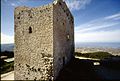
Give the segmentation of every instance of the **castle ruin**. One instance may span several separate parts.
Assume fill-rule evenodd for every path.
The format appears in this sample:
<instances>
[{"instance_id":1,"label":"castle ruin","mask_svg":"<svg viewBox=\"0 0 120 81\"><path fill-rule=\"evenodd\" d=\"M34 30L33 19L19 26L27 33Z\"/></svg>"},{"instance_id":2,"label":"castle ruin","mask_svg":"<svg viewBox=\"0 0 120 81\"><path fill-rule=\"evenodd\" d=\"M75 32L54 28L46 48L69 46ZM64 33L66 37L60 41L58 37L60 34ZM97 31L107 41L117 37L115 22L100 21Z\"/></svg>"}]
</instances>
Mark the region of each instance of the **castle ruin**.
<instances>
[{"instance_id":1,"label":"castle ruin","mask_svg":"<svg viewBox=\"0 0 120 81\"><path fill-rule=\"evenodd\" d=\"M55 80L57 77L60 71L63 67L73 56L74 58L74 20L72 15L66 4L63 0L55 0L53 3L39 7L30 8L28 7L23 6L21 7L16 7L14 13L15 25L14 29L15 27L15 62L14 67L15 73L15 80Z\"/></svg>"}]
</instances>

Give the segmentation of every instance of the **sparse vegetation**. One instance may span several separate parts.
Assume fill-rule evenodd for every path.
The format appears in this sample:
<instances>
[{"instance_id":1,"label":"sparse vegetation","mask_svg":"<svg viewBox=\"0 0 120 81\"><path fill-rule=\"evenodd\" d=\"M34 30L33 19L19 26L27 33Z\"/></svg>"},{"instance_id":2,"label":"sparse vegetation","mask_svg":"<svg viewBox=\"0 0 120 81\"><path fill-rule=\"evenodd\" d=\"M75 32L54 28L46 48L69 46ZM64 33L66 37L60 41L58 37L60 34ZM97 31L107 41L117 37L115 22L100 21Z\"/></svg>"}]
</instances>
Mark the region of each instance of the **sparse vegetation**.
<instances>
[{"instance_id":1,"label":"sparse vegetation","mask_svg":"<svg viewBox=\"0 0 120 81\"><path fill-rule=\"evenodd\" d=\"M113 55L107 52L103 52L99 51L100 52L87 53L83 53L75 52L75 56L80 56L84 57L93 58L101 59L113 57L111 56Z\"/></svg>"},{"instance_id":2,"label":"sparse vegetation","mask_svg":"<svg viewBox=\"0 0 120 81\"><path fill-rule=\"evenodd\" d=\"M3 51L5 52L1 52L0 57L5 56L7 57L5 58L1 58L0 61L1 65L0 68L0 72L1 74L9 72L14 70L14 61L10 62L3 61L5 60L3 59L13 58L14 57L14 53L11 51Z\"/></svg>"},{"instance_id":3,"label":"sparse vegetation","mask_svg":"<svg viewBox=\"0 0 120 81\"><path fill-rule=\"evenodd\" d=\"M0 56L7 56L7 58L10 58L14 57L14 53L11 51L3 51L5 52L1 52Z\"/></svg>"},{"instance_id":4,"label":"sparse vegetation","mask_svg":"<svg viewBox=\"0 0 120 81\"><path fill-rule=\"evenodd\" d=\"M3 62L1 66L0 65L0 70L1 74L9 72L14 70L14 62L13 61L11 62L5 62L4 60L4 64Z\"/></svg>"}]
</instances>

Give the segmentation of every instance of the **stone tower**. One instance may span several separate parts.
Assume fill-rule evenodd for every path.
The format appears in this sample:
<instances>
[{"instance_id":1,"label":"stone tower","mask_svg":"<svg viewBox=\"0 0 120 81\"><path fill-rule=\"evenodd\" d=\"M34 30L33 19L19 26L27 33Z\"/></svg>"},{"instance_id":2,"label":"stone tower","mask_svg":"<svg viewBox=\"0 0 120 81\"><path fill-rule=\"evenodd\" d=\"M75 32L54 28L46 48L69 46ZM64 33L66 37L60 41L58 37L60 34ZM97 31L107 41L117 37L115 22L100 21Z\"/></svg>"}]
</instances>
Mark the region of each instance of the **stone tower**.
<instances>
[{"instance_id":1,"label":"stone tower","mask_svg":"<svg viewBox=\"0 0 120 81\"><path fill-rule=\"evenodd\" d=\"M15 80L55 80L63 66L73 57L74 57L73 52L74 54L74 20L72 15L65 2L61 0L57 0L52 3L47 5L45 5L40 7L30 8L24 6L15 8L15 13L14 11L15 19L15 52L15 68L14 66L15 74Z\"/></svg>"}]
</instances>

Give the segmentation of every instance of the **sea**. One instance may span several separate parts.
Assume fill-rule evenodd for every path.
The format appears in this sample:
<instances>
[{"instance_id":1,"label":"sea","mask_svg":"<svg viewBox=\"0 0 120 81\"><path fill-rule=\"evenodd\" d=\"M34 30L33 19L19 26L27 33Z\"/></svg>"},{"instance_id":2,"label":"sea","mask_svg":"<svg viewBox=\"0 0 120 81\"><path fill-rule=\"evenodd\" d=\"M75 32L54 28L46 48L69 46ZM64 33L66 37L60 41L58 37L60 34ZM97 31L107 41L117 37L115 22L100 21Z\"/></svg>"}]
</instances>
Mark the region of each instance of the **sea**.
<instances>
[{"instance_id":1,"label":"sea","mask_svg":"<svg viewBox=\"0 0 120 81\"><path fill-rule=\"evenodd\" d=\"M75 46L76 48L83 47L92 47L92 48L96 47L101 48L99 47L106 48L120 48L120 42L77 42L76 44L75 42Z\"/></svg>"}]
</instances>

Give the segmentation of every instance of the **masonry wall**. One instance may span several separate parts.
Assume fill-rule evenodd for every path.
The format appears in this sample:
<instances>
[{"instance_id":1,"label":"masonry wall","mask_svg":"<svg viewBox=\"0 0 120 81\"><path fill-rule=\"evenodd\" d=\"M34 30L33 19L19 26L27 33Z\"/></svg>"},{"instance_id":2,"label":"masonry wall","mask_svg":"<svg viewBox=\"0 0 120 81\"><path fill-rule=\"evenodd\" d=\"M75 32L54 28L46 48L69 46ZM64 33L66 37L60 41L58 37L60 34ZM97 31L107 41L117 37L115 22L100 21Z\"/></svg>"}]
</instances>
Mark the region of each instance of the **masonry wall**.
<instances>
[{"instance_id":1,"label":"masonry wall","mask_svg":"<svg viewBox=\"0 0 120 81\"><path fill-rule=\"evenodd\" d=\"M63 67L64 65L68 63L68 62L74 55L73 56L74 50L74 20L72 15L66 5L64 1L63 3L62 0L59 0L58 3L54 4L50 4L45 6L33 8L23 7L18 7L16 8L14 13L15 17L14 20L15 18L15 68L14 66L15 72L15 80L53 80L53 76L55 81L60 71Z\"/></svg>"},{"instance_id":2,"label":"masonry wall","mask_svg":"<svg viewBox=\"0 0 120 81\"><path fill-rule=\"evenodd\" d=\"M74 22L73 22L74 20L70 12L65 3L66 2L61 2L61 1L59 2L55 5L53 7L53 35L54 33L53 37L54 43L53 41L53 46L54 50L53 48L54 53L53 56L54 56L54 60L52 61L54 61L53 65L54 69L54 78L55 80L58 75L60 71L67 62L73 57L74 47Z\"/></svg>"},{"instance_id":3,"label":"masonry wall","mask_svg":"<svg viewBox=\"0 0 120 81\"><path fill-rule=\"evenodd\" d=\"M48 80L53 79L53 5L48 5L44 6L35 8L19 7L16 8L14 13L15 17L14 20L15 18L15 65L14 69L15 71L15 80Z\"/></svg>"}]
</instances>

